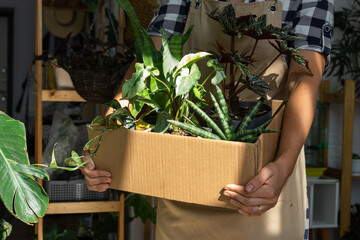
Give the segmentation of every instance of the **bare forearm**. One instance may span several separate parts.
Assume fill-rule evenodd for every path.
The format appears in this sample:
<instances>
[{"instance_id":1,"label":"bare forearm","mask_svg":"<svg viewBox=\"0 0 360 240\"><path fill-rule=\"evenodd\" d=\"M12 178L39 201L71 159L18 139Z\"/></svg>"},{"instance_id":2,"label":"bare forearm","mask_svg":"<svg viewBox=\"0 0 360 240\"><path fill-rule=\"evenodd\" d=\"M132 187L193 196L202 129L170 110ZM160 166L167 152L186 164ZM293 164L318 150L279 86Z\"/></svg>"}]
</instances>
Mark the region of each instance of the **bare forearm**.
<instances>
[{"instance_id":1,"label":"bare forearm","mask_svg":"<svg viewBox=\"0 0 360 240\"><path fill-rule=\"evenodd\" d=\"M302 51L302 53L309 61L309 65L314 75L305 72L293 63L289 71L289 78L290 92L289 97L284 114L282 131L281 136L278 155L275 162L280 165L287 177L291 175L300 151L305 141L310 129L314 116L316 108L317 96L318 91L322 76L325 61L323 56L318 53L307 51Z\"/></svg>"}]
</instances>

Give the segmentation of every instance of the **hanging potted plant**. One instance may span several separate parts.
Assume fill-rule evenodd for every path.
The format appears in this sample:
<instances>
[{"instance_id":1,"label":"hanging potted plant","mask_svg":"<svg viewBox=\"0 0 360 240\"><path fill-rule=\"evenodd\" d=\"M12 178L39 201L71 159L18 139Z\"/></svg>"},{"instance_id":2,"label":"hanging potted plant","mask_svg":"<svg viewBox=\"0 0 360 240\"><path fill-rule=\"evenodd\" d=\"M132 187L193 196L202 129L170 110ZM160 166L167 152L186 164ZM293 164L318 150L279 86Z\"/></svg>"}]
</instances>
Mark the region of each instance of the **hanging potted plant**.
<instances>
[{"instance_id":1,"label":"hanging potted plant","mask_svg":"<svg viewBox=\"0 0 360 240\"><path fill-rule=\"evenodd\" d=\"M52 64L56 67L60 67L68 72L75 89L81 97L89 102L96 103L106 103L113 99L115 92L133 59L132 52L127 48L119 44L115 41L104 42L88 33L82 32L81 37L78 41L71 45L68 44L70 34L59 48L54 56L43 55L36 58ZM70 54L67 53L69 48Z\"/></svg>"}]
</instances>

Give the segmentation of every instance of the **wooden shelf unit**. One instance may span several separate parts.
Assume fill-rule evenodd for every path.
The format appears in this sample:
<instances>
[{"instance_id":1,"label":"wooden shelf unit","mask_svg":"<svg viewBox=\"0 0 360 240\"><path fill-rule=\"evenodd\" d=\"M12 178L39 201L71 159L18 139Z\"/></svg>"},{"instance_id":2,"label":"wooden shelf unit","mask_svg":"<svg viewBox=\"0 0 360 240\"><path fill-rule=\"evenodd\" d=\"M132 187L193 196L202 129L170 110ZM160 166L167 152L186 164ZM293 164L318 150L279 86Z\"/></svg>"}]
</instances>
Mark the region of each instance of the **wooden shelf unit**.
<instances>
[{"instance_id":1,"label":"wooden shelf unit","mask_svg":"<svg viewBox=\"0 0 360 240\"><path fill-rule=\"evenodd\" d=\"M344 108L343 117L342 151L342 156L341 169L329 168L326 170L325 175L337 178L340 180L341 187L340 194L340 229L339 233L341 237L350 227L351 189L352 180L360 179L360 176L352 176L352 154L353 136L354 114L355 103L360 101L355 99L355 80L345 80L344 89L344 93L330 93L330 81L323 81L320 87L320 97L319 101L324 104L339 103L343 104Z\"/></svg>"},{"instance_id":2,"label":"wooden shelf unit","mask_svg":"<svg viewBox=\"0 0 360 240\"><path fill-rule=\"evenodd\" d=\"M35 68L36 83L35 92L35 162L39 164L42 162L42 134L42 127L43 123L42 118L42 102L46 101L69 102L86 102L83 98L79 96L75 90L42 90L42 84L43 80L42 75L43 70L41 61L35 61ZM124 240L124 196L122 193L118 201L97 201L73 202L49 203L46 214L67 214L88 213L111 212L119 212L119 217L118 228L119 226L118 239L120 240ZM72 6L57 6L55 0L36 0L36 13L35 54L38 56L43 53L42 38L42 32L43 26L42 13L43 9L79 10L84 11L84 7L79 5L81 0L71 1L66 1ZM43 219L39 217L39 222L35 225L35 230L38 240L43 240ZM119 21L119 35L124 35L123 34L123 26L120 26L124 21ZM124 19L124 13L119 7L119 13L120 19ZM41 179L38 183L42 184ZM123 39L123 36L122 36L118 39ZM104 106L100 106L100 112L102 107Z\"/></svg>"}]
</instances>

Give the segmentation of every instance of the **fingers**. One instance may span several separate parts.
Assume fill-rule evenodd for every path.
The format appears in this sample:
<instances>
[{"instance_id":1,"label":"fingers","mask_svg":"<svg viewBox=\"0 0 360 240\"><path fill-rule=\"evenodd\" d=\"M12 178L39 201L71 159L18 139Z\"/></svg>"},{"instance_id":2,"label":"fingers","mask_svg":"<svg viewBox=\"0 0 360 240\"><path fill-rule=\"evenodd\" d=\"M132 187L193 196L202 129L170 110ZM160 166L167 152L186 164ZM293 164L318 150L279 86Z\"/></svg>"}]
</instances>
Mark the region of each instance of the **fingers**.
<instances>
[{"instance_id":1,"label":"fingers","mask_svg":"<svg viewBox=\"0 0 360 240\"><path fill-rule=\"evenodd\" d=\"M95 169L95 165L93 161L89 156L89 152L85 150L83 154L84 156L82 160L84 161L82 162L88 161L85 165L85 167L81 167L80 169L85 178L87 185L88 190L101 192L106 191L109 187L112 180L111 177L111 173L108 172L103 170L97 170Z\"/></svg>"},{"instance_id":2,"label":"fingers","mask_svg":"<svg viewBox=\"0 0 360 240\"><path fill-rule=\"evenodd\" d=\"M237 208L238 208L238 212L243 215L251 217L255 216L259 216L261 215L270 209L272 207L269 207L265 205L259 205L252 207L245 206L233 199L230 199L230 203Z\"/></svg>"},{"instance_id":3,"label":"fingers","mask_svg":"<svg viewBox=\"0 0 360 240\"><path fill-rule=\"evenodd\" d=\"M262 214L272 208L276 205L278 200L278 196L270 185L264 185L259 188L256 192L250 193L246 192L245 186L230 184L225 187L224 195L228 197L230 204L237 208L239 213L248 216L258 216Z\"/></svg>"},{"instance_id":4,"label":"fingers","mask_svg":"<svg viewBox=\"0 0 360 240\"><path fill-rule=\"evenodd\" d=\"M251 193L257 191L268 179L272 177L272 172L267 168L263 168L260 172L259 174L254 177L247 183L246 187L246 191L249 193Z\"/></svg>"},{"instance_id":5,"label":"fingers","mask_svg":"<svg viewBox=\"0 0 360 240\"><path fill-rule=\"evenodd\" d=\"M227 190L232 191L247 197L256 198L273 198L277 195L275 189L272 185L266 183L263 185L254 192L250 193L248 192L244 186L233 184L226 185L224 189Z\"/></svg>"},{"instance_id":6,"label":"fingers","mask_svg":"<svg viewBox=\"0 0 360 240\"><path fill-rule=\"evenodd\" d=\"M275 206L277 200L275 196L271 198L267 198L251 197L249 198L235 192L230 191L226 191L223 194L231 199L235 200L245 206L252 207L259 206L257 205L262 205Z\"/></svg>"},{"instance_id":7,"label":"fingers","mask_svg":"<svg viewBox=\"0 0 360 240\"><path fill-rule=\"evenodd\" d=\"M86 168L82 167L84 168L80 168L80 169L84 176L87 183L87 186L88 190L102 192L109 188L110 184L112 180L111 178L111 174L109 172L102 170L90 170Z\"/></svg>"}]
</instances>

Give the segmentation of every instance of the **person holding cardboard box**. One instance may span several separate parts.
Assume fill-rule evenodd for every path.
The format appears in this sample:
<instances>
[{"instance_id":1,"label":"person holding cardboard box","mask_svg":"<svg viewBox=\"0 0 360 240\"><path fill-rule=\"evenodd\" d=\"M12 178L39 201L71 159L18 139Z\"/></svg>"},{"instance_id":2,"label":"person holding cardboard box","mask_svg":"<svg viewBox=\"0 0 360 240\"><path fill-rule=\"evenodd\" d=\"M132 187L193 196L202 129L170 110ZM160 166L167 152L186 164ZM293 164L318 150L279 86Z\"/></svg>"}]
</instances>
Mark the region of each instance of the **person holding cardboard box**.
<instances>
[{"instance_id":1,"label":"person holding cardboard box","mask_svg":"<svg viewBox=\"0 0 360 240\"><path fill-rule=\"evenodd\" d=\"M324 1L320 0L268 1L240 0L230 0L238 16L253 15L260 16L266 13L267 23L279 27L290 28L289 33L304 38L294 41L292 47L299 49L301 53L308 61L312 74L305 68L299 65L292 59L287 61L281 57L267 70L277 76L274 80L275 91L269 92L269 96L274 99L288 99L284 115L281 137L276 159L262 168L261 172L244 186L230 183L224 187L224 194L228 197L231 204L239 210L235 212L227 209L213 208L159 199L157 213L156 239L160 240L193 239L267 239L287 240L294 239L307 239L308 234L305 162L303 146L311 125L315 111L318 90L324 69L329 59L333 25L333 0ZM209 19L206 14L217 8L222 9L230 3L221 1L195 0L164 0L149 26L148 31L152 36L156 47L161 48L161 26L170 34L185 32L190 26L195 25L194 30L186 44L184 51L192 49L213 50L212 43L223 36L216 22ZM95 169L94 163L90 160L82 171L87 181L89 190L104 191L108 188L111 181L111 173ZM259 46L258 58L266 63L275 54L273 49ZM129 78L134 70L130 69L125 79ZM115 98L121 99L121 88Z\"/></svg>"}]
</instances>

